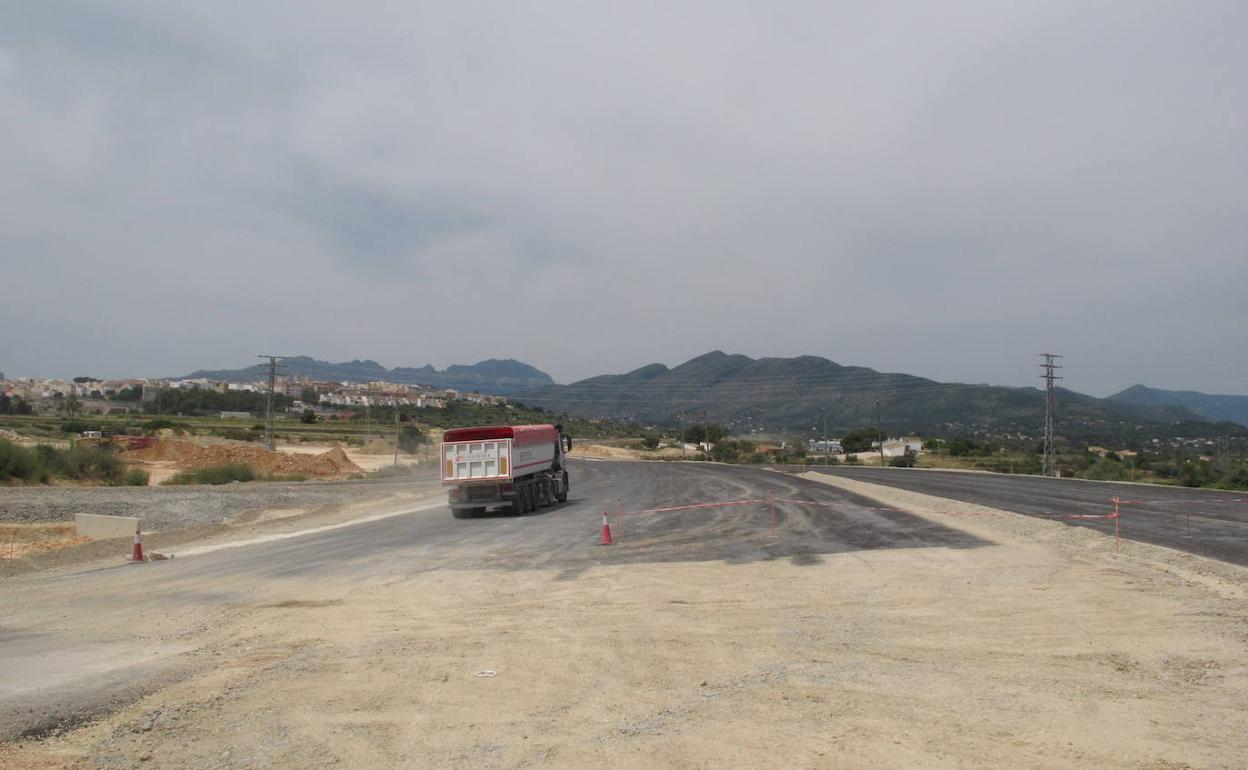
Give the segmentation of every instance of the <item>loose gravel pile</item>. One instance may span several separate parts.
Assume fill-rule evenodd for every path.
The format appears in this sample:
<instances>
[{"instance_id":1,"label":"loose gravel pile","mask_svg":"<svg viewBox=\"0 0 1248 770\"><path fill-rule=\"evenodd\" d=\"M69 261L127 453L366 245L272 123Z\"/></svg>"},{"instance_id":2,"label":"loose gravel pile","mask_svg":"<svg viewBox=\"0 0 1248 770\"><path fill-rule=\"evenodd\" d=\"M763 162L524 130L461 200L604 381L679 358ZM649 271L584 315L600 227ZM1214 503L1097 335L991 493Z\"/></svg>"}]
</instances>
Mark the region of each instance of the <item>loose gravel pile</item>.
<instances>
[{"instance_id":1,"label":"loose gravel pile","mask_svg":"<svg viewBox=\"0 0 1248 770\"><path fill-rule=\"evenodd\" d=\"M0 487L0 522L55 522L72 520L77 513L86 513L140 517L144 531L159 531L219 523L244 512L270 508L301 508L355 502L375 492L384 494L393 488L388 485L365 482L332 484L239 483L219 486L151 487L58 487L54 486Z\"/></svg>"}]
</instances>

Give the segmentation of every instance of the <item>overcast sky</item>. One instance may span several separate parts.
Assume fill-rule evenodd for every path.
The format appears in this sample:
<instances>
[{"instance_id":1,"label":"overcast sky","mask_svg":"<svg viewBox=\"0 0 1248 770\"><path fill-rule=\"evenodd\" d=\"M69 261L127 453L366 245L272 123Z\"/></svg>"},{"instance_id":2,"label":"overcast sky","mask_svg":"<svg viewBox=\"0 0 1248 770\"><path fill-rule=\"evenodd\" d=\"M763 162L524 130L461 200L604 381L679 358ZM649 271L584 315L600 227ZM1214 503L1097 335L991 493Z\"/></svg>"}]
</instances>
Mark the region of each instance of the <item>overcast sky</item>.
<instances>
[{"instance_id":1,"label":"overcast sky","mask_svg":"<svg viewBox=\"0 0 1248 770\"><path fill-rule=\"evenodd\" d=\"M659 361L671 365L715 348L756 356L821 355L840 362L957 381L1035 385L1039 351L1065 353L1067 386L1102 396L1133 383L1248 394L1248 2L731 3L332 3L0 0L0 370L11 376L156 376L251 364L261 352L378 360L388 366L516 357L567 381Z\"/></svg>"}]
</instances>

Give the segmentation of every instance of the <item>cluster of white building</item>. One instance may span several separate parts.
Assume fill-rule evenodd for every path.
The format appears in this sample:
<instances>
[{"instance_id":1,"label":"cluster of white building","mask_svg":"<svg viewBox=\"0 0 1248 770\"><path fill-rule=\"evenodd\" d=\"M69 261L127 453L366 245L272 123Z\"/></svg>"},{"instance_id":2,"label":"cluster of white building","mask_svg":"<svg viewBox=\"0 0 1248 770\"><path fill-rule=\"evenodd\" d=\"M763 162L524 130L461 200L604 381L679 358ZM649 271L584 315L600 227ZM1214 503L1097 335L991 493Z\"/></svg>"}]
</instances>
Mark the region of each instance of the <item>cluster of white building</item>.
<instances>
[{"instance_id":1,"label":"cluster of white building","mask_svg":"<svg viewBox=\"0 0 1248 770\"><path fill-rule=\"evenodd\" d=\"M903 438L886 439L883 443L883 454L887 457L901 457L908 453L917 455L922 449L923 440L919 437L901 437ZM812 453L818 453L845 454L841 439L809 439L807 443L808 451ZM876 441L872 443L872 452L880 453L880 442Z\"/></svg>"},{"instance_id":2,"label":"cluster of white building","mask_svg":"<svg viewBox=\"0 0 1248 770\"><path fill-rule=\"evenodd\" d=\"M87 380L78 381L52 378L48 379L27 378L5 379L0 374L0 391L9 396L20 398L31 403L53 398L74 396L81 399L105 399L114 397L124 390L137 389L141 391L146 387L152 387L160 381L142 378Z\"/></svg>"},{"instance_id":3,"label":"cluster of white building","mask_svg":"<svg viewBox=\"0 0 1248 770\"><path fill-rule=\"evenodd\" d=\"M324 409L378 406L429 408L445 408L448 402L459 401L481 404L507 404L505 397L381 381L363 383L315 381L309 377L278 376L273 390L296 400L292 409L314 408ZM0 375L0 393L26 401L37 409L51 401L75 396L87 409L120 405L116 397L126 391L136 392L137 396L128 401L155 401L161 389L206 389L220 393L247 392L266 393L269 387L268 381L246 382L228 382L199 378L175 380L147 378L105 379L48 379L22 378L9 380ZM310 389L316 394L315 401L309 403L305 396Z\"/></svg>"}]
</instances>

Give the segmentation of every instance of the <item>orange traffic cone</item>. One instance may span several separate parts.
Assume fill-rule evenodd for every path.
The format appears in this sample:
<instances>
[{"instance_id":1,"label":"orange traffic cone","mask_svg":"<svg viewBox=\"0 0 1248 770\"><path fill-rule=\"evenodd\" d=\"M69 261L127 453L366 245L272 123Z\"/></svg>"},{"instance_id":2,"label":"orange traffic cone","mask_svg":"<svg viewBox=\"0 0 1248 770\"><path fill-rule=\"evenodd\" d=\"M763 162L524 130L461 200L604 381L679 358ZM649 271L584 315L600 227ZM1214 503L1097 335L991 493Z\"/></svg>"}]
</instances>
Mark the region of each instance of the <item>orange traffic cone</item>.
<instances>
[{"instance_id":1,"label":"orange traffic cone","mask_svg":"<svg viewBox=\"0 0 1248 770\"><path fill-rule=\"evenodd\" d=\"M142 562L146 561L143 552L141 537L141 533L137 528L130 561L133 562Z\"/></svg>"},{"instance_id":2,"label":"orange traffic cone","mask_svg":"<svg viewBox=\"0 0 1248 770\"><path fill-rule=\"evenodd\" d=\"M603 515L601 540L600 541L600 545L613 545L612 536L608 520L608 515L605 511Z\"/></svg>"}]
</instances>

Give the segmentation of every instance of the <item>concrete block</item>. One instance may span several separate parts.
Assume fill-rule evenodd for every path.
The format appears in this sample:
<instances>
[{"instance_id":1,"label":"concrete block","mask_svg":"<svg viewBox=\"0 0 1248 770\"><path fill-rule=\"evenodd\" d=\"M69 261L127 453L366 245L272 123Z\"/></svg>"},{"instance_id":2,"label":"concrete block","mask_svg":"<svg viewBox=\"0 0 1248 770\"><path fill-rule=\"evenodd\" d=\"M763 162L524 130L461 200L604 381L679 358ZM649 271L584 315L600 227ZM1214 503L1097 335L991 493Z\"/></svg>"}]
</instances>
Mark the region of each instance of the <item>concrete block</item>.
<instances>
[{"instance_id":1,"label":"concrete block","mask_svg":"<svg viewBox=\"0 0 1248 770\"><path fill-rule=\"evenodd\" d=\"M128 517L78 513L75 517L76 528L79 536L84 536L94 540L125 537L133 538L139 527L139 519L135 517Z\"/></svg>"}]
</instances>

